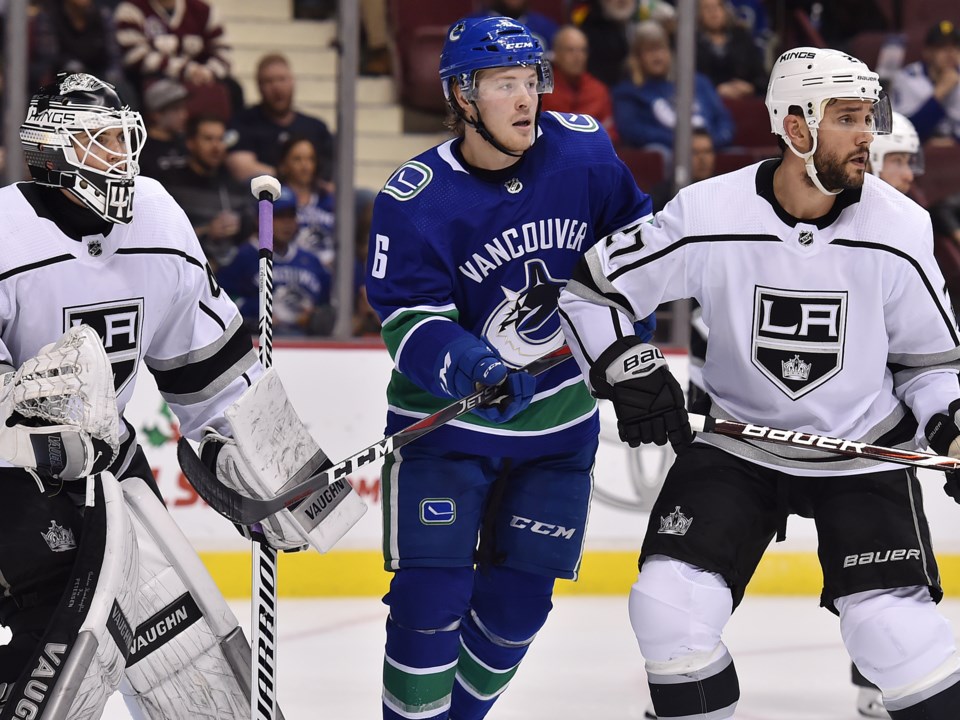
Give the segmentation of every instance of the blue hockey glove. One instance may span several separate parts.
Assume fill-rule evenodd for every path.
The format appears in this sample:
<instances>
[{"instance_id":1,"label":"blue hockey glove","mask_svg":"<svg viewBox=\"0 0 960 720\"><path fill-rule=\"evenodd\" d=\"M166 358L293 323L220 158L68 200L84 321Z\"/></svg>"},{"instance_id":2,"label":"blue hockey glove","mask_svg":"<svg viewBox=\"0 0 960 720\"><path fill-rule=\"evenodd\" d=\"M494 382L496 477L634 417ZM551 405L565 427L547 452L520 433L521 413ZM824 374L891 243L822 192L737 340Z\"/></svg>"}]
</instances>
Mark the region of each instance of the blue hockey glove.
<instances>
[{"instance_id":1,"label":"blue hockey glove","mask_svg":"<svg viewBox=\"0 0 960 720\"><path fill-rule=\"evenodd\" d=\"M960 459L960 399L956 399L949 405L947 414L939 413L931 417L925 428L925 435L931 448L938 454ZM944 490L955 502L960 503L960 471L955 470L945 472L945 481Z\"/></svg>"},{"instance_id":2,"label":"blue hockey glove","mask_svg":"<svg viewBox=\"0 0 960 720\"><path fill-rule=\"evenodd\" d=\"M619 339L597 358L590 370L590 383L596 396L611 400L618 418L618 429L621 439L633 448L645 443L682 445L690 442L693 436L685 408L683 394L678 382L669 371L662 353L654 346L645 343L638 337L632 336Z\"/></svg>"},{"instance_id":3,"label":"blue hockey glove","mask_svg":"<svg viewBox=\"0 0 960 720\"><path fill-rule=\"evenodd\" d=\"M499 423L507 422L528 406L533 397L536 380L526 372L509 372L508 368L496 354L479 340L471 336L457 339L446 346L442 353L437 373L440 387L447 395L458 399L468 396L481 387L502 384L503 397L496 405L477 408L471 411L487 420Z\"/></svg>"}]
</instances>

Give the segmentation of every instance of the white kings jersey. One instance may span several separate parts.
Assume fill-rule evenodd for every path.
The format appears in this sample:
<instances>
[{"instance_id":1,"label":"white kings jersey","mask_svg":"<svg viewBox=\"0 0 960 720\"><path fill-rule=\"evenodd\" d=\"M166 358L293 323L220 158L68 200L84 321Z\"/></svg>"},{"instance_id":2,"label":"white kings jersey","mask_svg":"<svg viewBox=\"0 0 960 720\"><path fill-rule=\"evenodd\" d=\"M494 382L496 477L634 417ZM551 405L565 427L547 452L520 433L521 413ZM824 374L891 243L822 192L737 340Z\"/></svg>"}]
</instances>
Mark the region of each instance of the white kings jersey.
<instances>
[{"instance_id":1,"label":"white kings jersey","mask_svg":"<svg viewBox=\"0 0 960 720\"><path fill-rule=\"evenodd\" d=\"M187 216L156 180L137 177L132 222L113 225L108 234L71 238L25 196L35 197L38 189L31 182L0 188L3 221L0 225L0 362L18 367L47 344L56 341L68 327L81 323L90 325L102 338L114 371L122 447L113 468L115 474L124 471L135 449L132 427L121 419L124 408L132 396L141 360L154 376L162 396L181 421L181 433L196 440L205 425L220 426L222 414L263 371L234 302L218 287Z\"/></svg>"},{"instance_id":2,"label":"white kings jersey","mask_svg":"<svg viewBox=\"0 0 960 720\"><path fill-rule=\"evenodd\" d=\"M907 448L924 442L922 431L929 418L960 396L958 330L932 250L931 220L923 209L876 177L867 174L862 190L841 192L828 216L807 223L790 217L774 198L771 179L780 160L771 160L686 187L652 221L632 233L614 233L591 248L559 299L567 338L586 376L591 361L662 302L695 297L710 333L702 375L715 417ZM702 433L696 438L757 463L796 474L819 475L865 472L882 468L874 462Z\"/></svg>"}]
</instances>

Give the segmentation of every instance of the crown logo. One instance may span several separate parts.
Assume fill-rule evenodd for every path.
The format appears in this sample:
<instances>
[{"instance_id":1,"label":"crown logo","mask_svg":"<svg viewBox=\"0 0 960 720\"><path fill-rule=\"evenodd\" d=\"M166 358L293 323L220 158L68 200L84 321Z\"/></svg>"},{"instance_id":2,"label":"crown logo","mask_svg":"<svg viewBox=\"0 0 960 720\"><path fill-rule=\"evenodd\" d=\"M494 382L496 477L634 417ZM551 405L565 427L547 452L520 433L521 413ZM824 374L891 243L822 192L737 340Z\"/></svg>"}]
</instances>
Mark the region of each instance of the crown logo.
<instances>
[{"instance_id":1,"label":"crown logo","mask_svg":"<svg viewBox=\"0 0 960 720\"><path fill-rule=\"evenodd\" d=\"M52 520L51 525L47 532L40 532L52 552L63 552L73 549L77 547L74 536L73 531L57 524L57 522Z\"/></svg>"},{"instance_id":2,"label":"crown logo","mask_svg":"<svg viewBox=\"0 0 960 720\"><path fill-rule=\"evenodd\" d=\"M809 379L810 372L812 368L812 363L804 362L797 353L791 360L781 362L782 370L782 376L785 380L806 381Z\"/></svg>"},{"instance_id":3,"label":"crown logo","mask_svg":"<svg viewBox=\"0 0 960 720\"><path fill-rule=\"evenodd\" d=\"M680 506L676 506L675 511L664 517L660 516L660 527L657 534L685 535L693 522L693 518L686 517L680 510Z\"/></svg>"}]
</instances>

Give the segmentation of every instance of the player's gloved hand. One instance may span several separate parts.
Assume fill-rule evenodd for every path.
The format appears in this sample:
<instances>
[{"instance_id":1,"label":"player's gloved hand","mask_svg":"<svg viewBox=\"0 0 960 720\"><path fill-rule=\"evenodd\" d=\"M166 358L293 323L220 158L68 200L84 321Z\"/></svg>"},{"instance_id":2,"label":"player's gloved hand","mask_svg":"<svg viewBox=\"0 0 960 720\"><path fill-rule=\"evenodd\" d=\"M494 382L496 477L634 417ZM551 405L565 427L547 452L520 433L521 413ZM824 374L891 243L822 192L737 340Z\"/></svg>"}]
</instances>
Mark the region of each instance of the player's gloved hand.
<instances>
[{"instance_id":1,"label":"player's gloved hand","mask_svg":"<svg viewBox=\"0 0 960 720\"><path fill-rule=\"evenodd\" d=\"M940 413L933 415L925 427L925 435L931 448L938 454L960 459L960 398L950 403L946 414ZM944 490L955 502L960 503L960 470L946 472Z\"/></svg>"},{"instance_id":2,"label":"player's gloved hand","mask_svg":"<svg viewBox=\"0 0 960 720\"><path fill-rule=\"evenodd\" d=\"M640 338L633 336L619 339L603 352L593 365L590 372L590 383L597 397L611 400L617 413L619 436L633 448L645 443L681 445L690 442L693 436L685 409L683 393L678 383L669 370L660 349L643 342Z\"/></svg>"},{"instance_id":3,"label":"player's gloved hand","mask_svg":"<svg viewBox=\"0 0 960 720\"><path fill-rule=\"evenodd\" d=\"M530 404L535 390L536 379L524 371L510 372L508 368L496 354L478 339L471 336L457 339L446 346L441 354L437 374L441 389L449 396L459 399L467 396L484 386L501 385L502 392L495 404L476 408L472 412L490 421L501 423L509 421Z\"/></svg>"}]
</instances>

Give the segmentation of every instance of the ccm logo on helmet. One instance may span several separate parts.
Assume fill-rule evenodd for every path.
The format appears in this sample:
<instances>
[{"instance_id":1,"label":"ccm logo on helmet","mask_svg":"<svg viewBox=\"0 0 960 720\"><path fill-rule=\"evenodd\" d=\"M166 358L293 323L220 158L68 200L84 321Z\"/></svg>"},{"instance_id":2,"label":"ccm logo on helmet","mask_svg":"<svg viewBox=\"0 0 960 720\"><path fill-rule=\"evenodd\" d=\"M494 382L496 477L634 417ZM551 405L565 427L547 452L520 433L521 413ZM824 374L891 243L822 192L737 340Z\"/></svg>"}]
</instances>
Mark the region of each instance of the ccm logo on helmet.
<instances>
[{"instance_id":1,"label":"ccm logo on helmet","mask_svg":"<svg viewBox=\"0 0 960 720\"><path fill-rule=\"evenodd\" d=\"M897 549L892 550L862 553L860 554L849 555L844 558L843 568L847 568L860 565L907 560L920 560L920 551L917 549Z\"/></svg>"},{"instance_id":2,"label":"ccm logo on helmet","mask_svg":"<svg viewBox=\"0 0 960 720\"><path fill-rule=\"evenodd\" d=\"M782 54L778 61L779 62L794 59L812 59L816 57L816 53L807 51L793 51Z\"/></svg>"}]
</instances>

